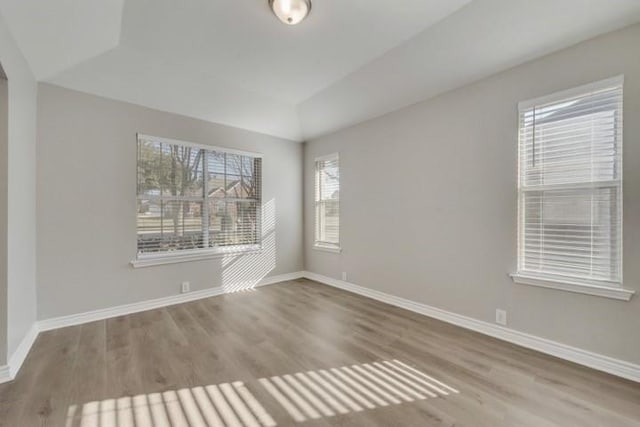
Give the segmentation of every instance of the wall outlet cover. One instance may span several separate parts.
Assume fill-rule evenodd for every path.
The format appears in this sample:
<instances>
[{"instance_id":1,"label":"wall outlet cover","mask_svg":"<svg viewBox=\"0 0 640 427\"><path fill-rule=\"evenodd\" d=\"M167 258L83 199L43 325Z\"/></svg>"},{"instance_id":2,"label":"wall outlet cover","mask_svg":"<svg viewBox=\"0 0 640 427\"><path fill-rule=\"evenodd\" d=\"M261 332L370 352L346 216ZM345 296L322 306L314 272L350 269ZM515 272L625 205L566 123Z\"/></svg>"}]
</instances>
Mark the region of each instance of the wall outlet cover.
<instances>
[{"instance_id":1,"label":"wall outlet cover","mask_svg":"<svg viewBox=\"0 0 640 427\"><path fill-rule=\"evenodd\" d=\"M183 282L181 286L181 291L182 293L186 293L190 291L190 282Z\"/></svg>"},{"instance_id":2,"label":"wall outlet cover","mask_svg":"<svg viewBox=\"0 0 640 427\"><path fill-rule=\"evenodd\" d=\"M506 310L496 309L496 323L502 325L506 326L507 324L507 314Z\"/></svg>"}]
</instances>

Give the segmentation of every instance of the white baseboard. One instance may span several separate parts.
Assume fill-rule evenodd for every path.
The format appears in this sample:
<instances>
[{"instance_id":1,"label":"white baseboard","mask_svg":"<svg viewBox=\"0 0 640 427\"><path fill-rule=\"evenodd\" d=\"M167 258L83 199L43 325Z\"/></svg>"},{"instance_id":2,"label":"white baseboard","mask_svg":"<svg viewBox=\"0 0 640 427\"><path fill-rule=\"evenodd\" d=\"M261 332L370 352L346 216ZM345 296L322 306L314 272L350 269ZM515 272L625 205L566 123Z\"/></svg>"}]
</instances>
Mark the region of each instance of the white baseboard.
<instances>
[{"instance_id":1,"label":"white baseboard","mask_svg":"<svg viewBox=\"0 0 640 427\"><path fill-rule=\"evenodd\" d=\"M213 288L149 300L76 314L38 321L38 331L45 331L97 321L124 315L136 313L202 299L233 292L235 291L228 290L224 287ZM255 287L265 286L285 281L297 279L303 277L303 272L294 272L285 274L267 277L261 280ZM229 289L235 288L233 286L229 286ZM237 288L244 288L245 286Z\"/></svg>"},{"instance_id":2,"label":"white baseboard","mask_svg":"<svg viewBox=\"0 0 640 427\"><path fill-rule=\"evenodd\" d=\"M0 367L0 383L7 382L13 380L19 371L25 360L39 333L37 326L37 323L34 323L20 343L12 355L8 358L8 364Z\"/></svg>"},{"instance_id":3,"label":"white baseboard","mask_svg":"<svg viewBox=\"0 0 640 427\"><path fill-rule=\"evenodd\" d=\"M26 359L30 350L38 336L39 332L37 323L34 323L29 330L13 354L9 359L9 363L11 379L15 377Z\"/></svg>"},{"instance_id":4,"label":"white baseboard","mask_svg":"<svg viewBox=\"0 0 640 427\"><path fill-rule=\"evenodd\" d=\"M261 280L258 286L266 286L283 282L288 281L299 279L304 277L304 272L302 271L295 272L289 273L268 277Z\"/></svg>"},{"instance_id":5,"label":"white baseboard","mask_svg":"<svg viewBox=\"0 0 640 427\"><path fill-rule=\"evenodd\" d=\"M602 355L511 329L451 312L360 286L344 281L306 271L303 277L331 286L376 300L468 329L547 354L630 380L640 382L640 365Z\"/></svg>"},{"instance_id":6,"label":"white baseboard","mask_svg":"<svg viewBox=\"0 0 640 427\"><path fill-rule=\"evenodd\" d=\"M303 277L430 317L440 320L528 348L640 383L640 365L616 359L556 342L440 309L329 277L305 271L268 277L260 281L258 287L298 279ZM9 365L0 366L0 383L12 380L22 365L39 332L145 311L228 293L223 287L209 289L104 309L39 321L30 330L9 360Z\"/></svg>"},{"instance_id":7,"label":"white baseboard","mask_svg":"<svg viewBox=\"0 0 640 427\"><path fill-rule=\"evenodd\" d=\"M38 329L41 331L47 331L65 327L78 325L124 315L136 313L154 309L224 294L224 290L219 287L204 290L144 301L81 313L42 320L38 322Z\"/></svg>"},{"instance_id":8,"label":"white baseboard","mask_svg":"<svg viewBox=\"0 0 640 427\"><path fill-rule=\"evenodd\" d=\"M29 331L9 360L8 365L0 365L0 383L13 380L20 369L39 333L45 331L92 322L128 314L135 313L197 300L233 292L223 287L217 287L209 289L150 300L103 309L43 320L36 322ZM265 286L291 280L302 278L304 272L294 272L268 277L260 280L256 287Z\"/></svg>"},{"instance_id":9,"label":"white baseboard","mask_svg":"<svg viewBox=\"0 0 640 427\"><path fill-rule=\"evenodd\" d=\"M11 377L9 365L0 365L0 384L10 381L14 378Z\"/></svg>"}]
</instances>

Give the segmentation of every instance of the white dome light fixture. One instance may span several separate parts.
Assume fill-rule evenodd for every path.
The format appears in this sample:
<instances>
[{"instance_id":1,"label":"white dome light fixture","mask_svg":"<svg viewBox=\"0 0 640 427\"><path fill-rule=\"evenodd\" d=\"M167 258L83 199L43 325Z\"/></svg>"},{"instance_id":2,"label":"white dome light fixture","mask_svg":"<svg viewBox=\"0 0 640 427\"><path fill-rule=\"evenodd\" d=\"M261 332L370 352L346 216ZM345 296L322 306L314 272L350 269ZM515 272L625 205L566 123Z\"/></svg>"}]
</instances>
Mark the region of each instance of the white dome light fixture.
<instances>
[{"instance_id":1,"label":"white dome light fixture","mask_svg":"<svg viewBox=\"0 0 640 427\"><path fill-rule=\"evenodd\" d=\"M305 19L310 12L312 7L311 0L269 0L269 4L273 12L278 18L279 20L288 25L296 25Z\"/></svg>"}]
</instances>

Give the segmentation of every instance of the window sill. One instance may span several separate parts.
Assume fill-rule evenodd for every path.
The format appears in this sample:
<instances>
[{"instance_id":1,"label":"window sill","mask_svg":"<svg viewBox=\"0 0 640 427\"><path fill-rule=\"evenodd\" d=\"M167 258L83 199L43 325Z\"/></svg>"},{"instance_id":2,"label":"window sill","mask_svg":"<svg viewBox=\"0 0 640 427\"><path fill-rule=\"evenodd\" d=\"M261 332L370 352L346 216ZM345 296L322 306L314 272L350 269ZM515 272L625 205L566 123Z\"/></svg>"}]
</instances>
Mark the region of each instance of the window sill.
<instances>
[{"instance_id":1,"label":"window sill","mask_svg":"<svg viewBox=\"0 0 640 427\"><path fill-rule=\"evenodd\" d=\"M609 286L583 282L576 280L552 277L537 276L533 275L516 273L510 275L514 283L525 285L535 286L554 289L570 292L579 293L626 301L630 301L635 292L621 287Z\"/></svg>"},{"instance_id":2,"label":"window sill","mask_svg":"<svg viewBox=\"0 0 640 427\"><path fill-rule=\"evenodd\" d=\"M169 264L188 262L227 257L228 256L245 255L259 253L263 248L259 245L250 245L248 246L240 246L211 250L201 250L179 251L151 254L145 254L141 255L129 263L135 268L141 268Z\"/></svg>"},{"instance_id":3,"label":"window sill","mask_svg":"<svg viewBox=\"0 0 640 427\"><path fill-rule=\"evenodd\" d=\"M329 252L334 253L341 253L341 249L339 246L335 246L319 244L315 243L317 244L314 244L313 249L321 251Z\"/></svg>"}]
</instances>

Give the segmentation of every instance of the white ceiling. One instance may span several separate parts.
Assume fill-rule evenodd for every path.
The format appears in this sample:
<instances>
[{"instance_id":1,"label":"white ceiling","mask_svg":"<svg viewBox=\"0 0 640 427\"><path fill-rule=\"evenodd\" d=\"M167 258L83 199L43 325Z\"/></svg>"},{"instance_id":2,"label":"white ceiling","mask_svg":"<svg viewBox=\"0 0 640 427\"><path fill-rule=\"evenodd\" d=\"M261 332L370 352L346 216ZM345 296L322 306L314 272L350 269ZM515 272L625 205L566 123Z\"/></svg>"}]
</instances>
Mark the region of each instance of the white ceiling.
<instances>
[{"instance_id":1,"label":"white ceiling","mask_svg":"<svg viewBox=\"0 0 640 427\"><path fill-rule=\"evenodd\" d=\"M378 58L299 105L298 110L301 126L306 135L318 136L395 110L481 79L533 59L599 35L640 21L640 0L474 0L470 4L441 22L427 29L412 39Z\"/></svg>"},{"instance_id":2,"label":"white ceiling","mask_svg":"<svg viewBox=\"0 0 640 427\"><path fill-rule=\"evenodd\" d=\"M270 13L266 0L0 0L0 11L38 79L69 88L207 120L297 140L308 139L380 115L605 32L640 21L640 0L473 0L315 0L311 16L299 26L284 26Z\"/></svg>"},{"instance_id":3,"label":"white ceiling","mask_svg":"<svg viewBox=\"0 0 640 427\"><path fill-rule=\"evenodd\" d=\"M37 79L43 80L117 46L119 41L124 0L0 0L0 11L6 20L12 33Z\"/></svg>"}]
</instances>

